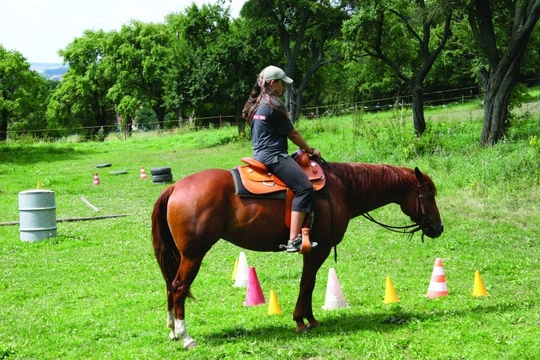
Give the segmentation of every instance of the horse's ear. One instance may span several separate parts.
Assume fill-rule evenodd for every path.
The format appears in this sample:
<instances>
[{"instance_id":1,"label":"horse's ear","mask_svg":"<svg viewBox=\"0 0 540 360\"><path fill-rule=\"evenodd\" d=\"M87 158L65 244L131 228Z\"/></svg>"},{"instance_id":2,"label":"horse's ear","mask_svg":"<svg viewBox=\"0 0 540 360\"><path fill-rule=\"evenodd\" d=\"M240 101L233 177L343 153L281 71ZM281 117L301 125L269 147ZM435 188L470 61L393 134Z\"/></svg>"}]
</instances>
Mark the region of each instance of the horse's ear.
<instances>
[{"instance_id":1,"label":"horse's ear","mask_svg":"<svg viewBox=\"0 0 540 360\"><path fill-rule=\"evenodd\" d=\"M422 173L417 166L414 170L415 171L415 175L418 180L421 184L425 183L426 181L423 174Z\"/></svg>"}]
</instances>

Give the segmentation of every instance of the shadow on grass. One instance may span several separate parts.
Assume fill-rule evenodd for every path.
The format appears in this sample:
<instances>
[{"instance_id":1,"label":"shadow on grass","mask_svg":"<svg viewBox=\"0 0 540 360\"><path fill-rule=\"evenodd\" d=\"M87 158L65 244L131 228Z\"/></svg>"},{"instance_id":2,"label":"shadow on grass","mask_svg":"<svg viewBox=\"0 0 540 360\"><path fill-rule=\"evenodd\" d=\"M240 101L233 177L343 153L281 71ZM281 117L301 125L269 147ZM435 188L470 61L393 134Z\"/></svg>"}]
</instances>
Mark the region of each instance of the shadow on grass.
<instances>
[{"instance_id":1,"label":"shadow on grass","mask_svg":"<svg viewBox=\"0 0 540 360\"><path fill-rule=\"evenodd\" d=\"M28 165L43 162L57 162L69 160L71 161L78 158L81 158L91 153L90 151L82 150L69 147L63 147L51 145L35 147L31 145L26 146L20 145L16 145L14 146L0 146L0 163L7 164Z\"/></svg>"},{"instance_id":2,"label":"shadow on grass","mask_svg":"<svg viewBox=\"0 0 540 360\"><path fill-rule=\"evenodd\" d=\"M367 331L379 333L395 331L411 324L443 321L450 317L462 317L472 314L483 314L500 313L515 307L514 304L476 306L460 310L447 310L406 312L399 308L381 313L374 313L362 315L351 315L344 311L328 317L323 321L319 327L310 330L306 333L297 334L299 336L307 335L311 337L332 337L345 334L355 334L361 331ZM290 337L294 332L294 324L292 321L290 326L278 325L270 325L250 328L240 325L205 334L207 340L219 345L228 342L247 338L260 341L271 341L285 336L294 340L294 337Z\"/></svg>"}]
</instances>

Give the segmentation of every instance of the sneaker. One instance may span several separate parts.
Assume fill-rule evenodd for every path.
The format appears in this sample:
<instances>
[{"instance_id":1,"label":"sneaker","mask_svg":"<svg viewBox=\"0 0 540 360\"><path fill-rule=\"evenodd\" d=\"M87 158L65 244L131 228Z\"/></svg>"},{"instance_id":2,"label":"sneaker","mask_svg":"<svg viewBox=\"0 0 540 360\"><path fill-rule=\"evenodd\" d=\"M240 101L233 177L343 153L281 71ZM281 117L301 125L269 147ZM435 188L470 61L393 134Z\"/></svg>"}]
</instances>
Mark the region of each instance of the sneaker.
<instances>
[{"instance_id":1,"label":"sneaker","mask_svg":"<svg viewBox=\"0 0 540 360\"><path fill-rule=\"evenodd\" d=\"M299 234L295 239L291 240L289 240L285 248L287 252L298 252L301 250L302 242L302 236ZM314 248L319 244L315 242L311 242L311 248Z\"/></svg>"},{"instance_id":2,"label":"sneaker","mask_svg":"<svg viewBox=\"0 0 540 360\"><path fill-rule=\"evenodd\" d=\"M298 235L296 238L287 242L286 251L289 252L299 252L301 248L302 243L302 239L301 235Z\"/></svg>"}]
</instances>

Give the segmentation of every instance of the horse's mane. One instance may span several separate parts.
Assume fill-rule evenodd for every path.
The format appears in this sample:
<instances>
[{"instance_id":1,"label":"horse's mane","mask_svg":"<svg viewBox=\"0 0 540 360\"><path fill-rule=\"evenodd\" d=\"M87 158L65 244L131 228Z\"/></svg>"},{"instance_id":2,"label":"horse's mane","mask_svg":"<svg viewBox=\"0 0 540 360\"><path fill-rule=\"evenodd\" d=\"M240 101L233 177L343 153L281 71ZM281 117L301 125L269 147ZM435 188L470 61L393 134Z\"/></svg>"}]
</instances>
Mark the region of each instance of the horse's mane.
<instances>
[{"instance_id":1,"label":"horse's mane","mask_svg":"<svg viewBox=\"0 0 540 360\"><path fill-rule=\"evenodd\" d=\"M377 196L384 193L388 193L389 190L399 192L404 188L416 187L418 183L413 169L384 164L354 163L326 163L326 174L330 177L336 177L344 184L346 188L357 192L368 191L373 196ZM436 189L434 183L428 175L424 175L433 193L436 194Z\"/></svg>"}]
</instances>

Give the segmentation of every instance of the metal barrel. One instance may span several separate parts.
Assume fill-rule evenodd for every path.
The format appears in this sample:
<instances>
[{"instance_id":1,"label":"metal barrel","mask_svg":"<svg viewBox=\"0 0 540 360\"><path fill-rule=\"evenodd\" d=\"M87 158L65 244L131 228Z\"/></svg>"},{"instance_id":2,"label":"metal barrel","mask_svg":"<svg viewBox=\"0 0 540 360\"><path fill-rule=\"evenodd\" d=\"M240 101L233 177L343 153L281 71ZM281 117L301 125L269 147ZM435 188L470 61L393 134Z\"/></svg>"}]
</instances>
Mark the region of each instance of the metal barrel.
<instances>
[{"instance_id":1,"label":"metal barrel","mask_svg":"<svg viewBox=\"0 0 540 360\"><path fill-rule=\"evenodd\" d=\"M19 192L18 196L19 202L20 237L22 242L37 242L47 238L56 237L56 214L55 195L53 191L49 190L36 189Z\"/></svg>"}]
</instances>

